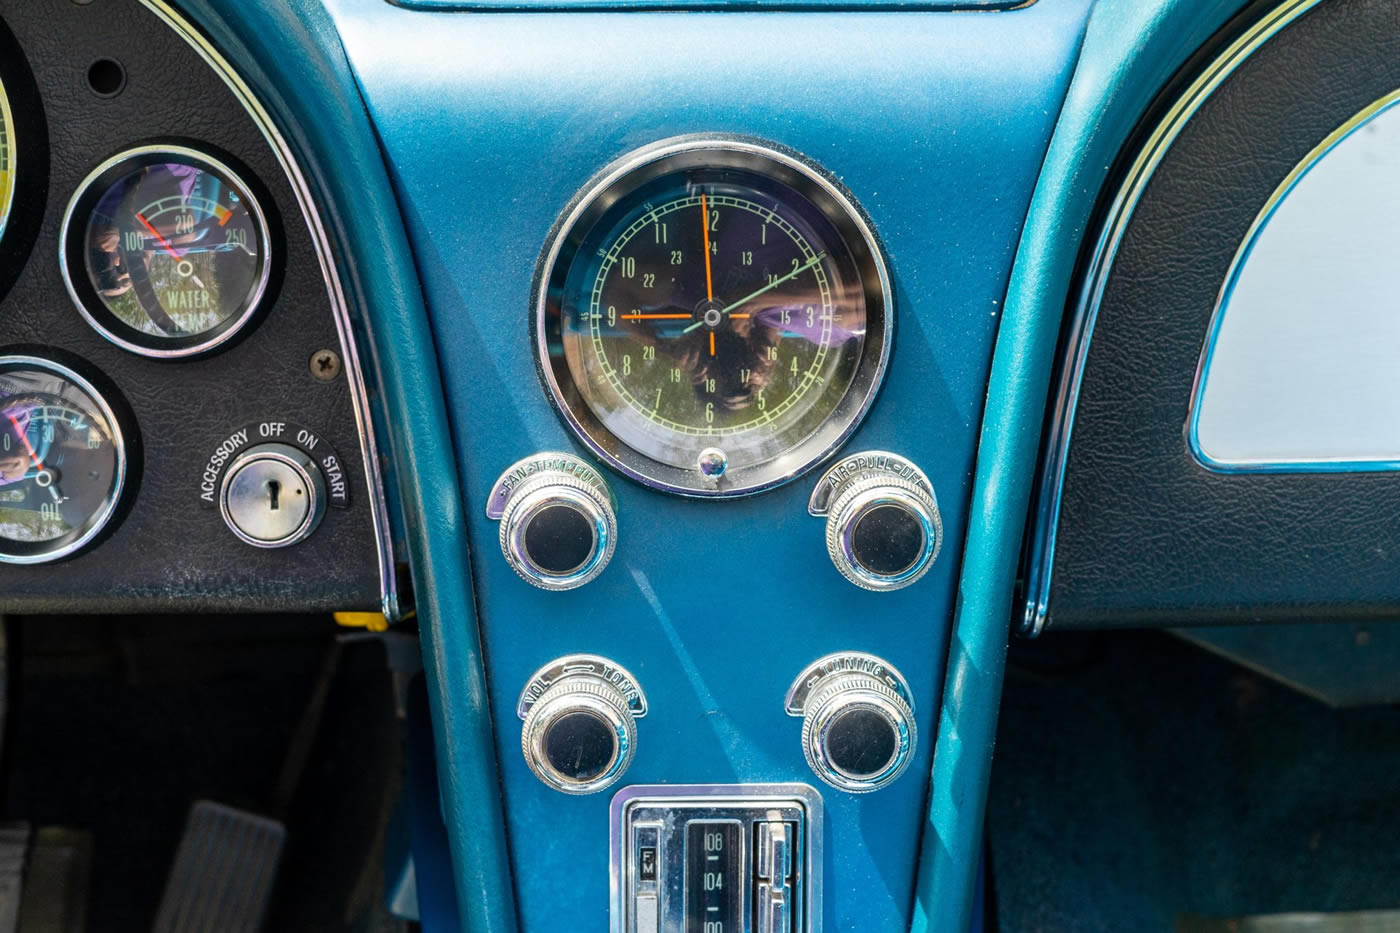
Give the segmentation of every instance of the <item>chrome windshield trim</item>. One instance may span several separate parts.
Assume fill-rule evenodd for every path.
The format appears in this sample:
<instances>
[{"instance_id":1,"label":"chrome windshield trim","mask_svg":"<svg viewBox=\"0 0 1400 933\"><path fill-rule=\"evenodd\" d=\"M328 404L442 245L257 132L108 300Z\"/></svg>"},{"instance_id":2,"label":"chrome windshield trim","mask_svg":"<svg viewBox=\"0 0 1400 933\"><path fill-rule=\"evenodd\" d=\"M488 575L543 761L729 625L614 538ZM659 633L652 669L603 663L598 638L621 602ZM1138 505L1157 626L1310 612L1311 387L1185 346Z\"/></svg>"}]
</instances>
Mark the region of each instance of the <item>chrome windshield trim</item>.
<instances>
[{"instance_id":1,"label":"chrome windshield trim","mask_svg":"<svg viewBox=\"0 0 1400 933\"><path fill-rule=\"evenodd\" d=\"M1318 4L1321 0L1287 0L1232 42L1179 97L1148 138L1129 169L1110 206L1102 226L1070 320L1066 357L1061 366L1046 443L1047 454L1037 486L1036 505L1029 534L1030 546L1026 583L1026 604L1017 628L1022 637L1036 637L1047 623L1057 533L1069 448L1080 389L1097 315L1112 265L1131 217L1150 179L1184 127L1215 90L1247 59L1278 32Z\"/></svg>"},{"instance_id":2,"label":"chrome windshield trim","mask_svg":"<svg viewBox=\"0 0 1400 933\"><path fill-rule=\"evenodd\" d=\"M221 78L251 118L271 148L292 189L311 236L329 296L345 366L345 375L349 386L369 494L371 517L376 533L377 553L381 582L381 608L387 619L398 619L400 612L388 512L363 370L354 340L351 317L345 291L338 275L330 238L315 204L311 190L289 146L270 115L241 76L213 45L165 0L139 0L184 40Z\"/></svg>"}]
</instances>

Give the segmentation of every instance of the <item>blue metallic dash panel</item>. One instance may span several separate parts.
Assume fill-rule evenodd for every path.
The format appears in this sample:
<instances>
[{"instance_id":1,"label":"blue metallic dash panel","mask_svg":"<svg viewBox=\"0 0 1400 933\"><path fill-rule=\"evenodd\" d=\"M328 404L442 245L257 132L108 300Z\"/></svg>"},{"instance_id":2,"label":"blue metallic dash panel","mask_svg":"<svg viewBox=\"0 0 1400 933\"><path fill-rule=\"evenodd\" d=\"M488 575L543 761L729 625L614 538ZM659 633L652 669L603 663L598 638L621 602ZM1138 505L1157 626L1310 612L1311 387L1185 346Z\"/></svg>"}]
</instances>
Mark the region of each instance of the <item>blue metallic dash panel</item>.
<instances>
[{"instance_id":1,"label":"blue metallic dash panel","mask_svg":"<svg viewBox=\"0 0 1400 933\"><path fill-rule=\"evenodd\" d=\"M992 344L1022 223L1075 55L1090 0L1045 0L1022 10L993 14L813 13L464 14L415 12L374 0L328 0L380 135L425 289L462 479L521 928L601 933L608 925L608 794L573 799L547 789L530 775L520 754L515 702L525 679L545 661L575 650L609 655L635 673L651 700L627 783L813 782L798 742L799 723L782 712L783 693L802 665L827 652L851 648L884 656L903 671L915 692L922 740L915 764L892 788L862 798L825 790L828 826L824 912L828 930L873 933L907 930L943 674ZM630 149L670 136L699 132L755 135L801 151L840 177L866 209L886 246L895 288L896 346L883 394L846 450L885 448L910 456L928 472L939 494L948 545L928 578L895 594L871 594L846 584L825 557L822 524L805 513L814 475L767 494L736 501L689 501L658 494L608 474L619 502L620 536L614 563L596 582L562 595L531 589L505 565L483 510L490 485L502 468L535 450L576 448L540 384L528 336L532 276L549 230L565 204L596 170ZM481 828L459 814L450 829L461 852ZM464 748L440 749L439 766L451 768ZM455 684L443 681L444 706L456 707Z\"/></svg>"}]
</instances>

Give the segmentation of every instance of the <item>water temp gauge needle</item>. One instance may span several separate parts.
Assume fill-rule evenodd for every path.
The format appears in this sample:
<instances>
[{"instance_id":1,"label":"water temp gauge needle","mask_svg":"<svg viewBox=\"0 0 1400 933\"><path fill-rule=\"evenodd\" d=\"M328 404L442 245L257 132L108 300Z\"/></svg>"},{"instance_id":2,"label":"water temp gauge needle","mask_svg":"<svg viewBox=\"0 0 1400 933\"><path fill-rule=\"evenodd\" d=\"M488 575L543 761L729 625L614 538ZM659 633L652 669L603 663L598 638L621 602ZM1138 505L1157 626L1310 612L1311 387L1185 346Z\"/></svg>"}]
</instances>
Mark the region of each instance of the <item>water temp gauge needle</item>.
<instances>
[{"instance_id":1,"label":"water temp gauge needle","mask_svg":"<svg viewBox=\"0 0 1400 933\"><path fill-rule=\"evenodd\" d=\"M165 252L175 259L178 264L186 262L183 256L177 251L172 246L141 213L136 213L136 218L157 240ZM199 289L205 289L204 285L197 275L191 273L190 277Z\"/></svg>"},{"instance_id":2,"label":"water temp gauge needle","mask_svg":"<svg viewBox=\"0 0 1400 933\"><path fill-rule=\"evenodd\" d=\"M173 247L139 211L135 216L138 221L144 226L159 243L165 252L177 261L182 261L183 257Z\"/></svg>"}]
</instances>

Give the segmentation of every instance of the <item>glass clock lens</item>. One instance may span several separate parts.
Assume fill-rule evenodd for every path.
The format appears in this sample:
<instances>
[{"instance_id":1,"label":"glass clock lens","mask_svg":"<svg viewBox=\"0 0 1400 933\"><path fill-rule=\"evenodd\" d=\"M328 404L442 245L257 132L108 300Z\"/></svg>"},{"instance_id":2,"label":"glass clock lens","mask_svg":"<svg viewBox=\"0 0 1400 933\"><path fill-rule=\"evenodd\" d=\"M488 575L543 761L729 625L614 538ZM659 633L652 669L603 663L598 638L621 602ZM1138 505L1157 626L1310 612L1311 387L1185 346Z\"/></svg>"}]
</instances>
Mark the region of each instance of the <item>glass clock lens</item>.
<instances>
[{"instance_id":1,"label":"glass clock lens","mask_svg":"<svg viewBox=\"0 0 1400 933\"><path fill-rule=\"evenodd\" d=\"M126 457L120 432L109 406L83 378L62 366L35 357L0 357L0 562L35 563L55 559L76 550L94 537L112 516L124 481Z\"/></svg>"},{"instance_id":2,"label":"glass clock lens","mask_svg":"<svg viewBox=\"0 0 1400 933\"><path fill-rule=\"evenodd\" d=\"M550 272L541 320L561 405L594 448L638 477L688 493L735 494L788 479L832 448L858 421L882 371L888 323L883 268L868 228L836 188L790 158L752 149L689 148L633 171L594 196L594 211L585 206Z\"/></svg>"},{"instance_id":3,"label":"glass clock lens","mask_svg":"<svg viewBox=\"0 0 1400 933\"><path fill-rule=\"evenodd\" d=\"M67 269L80 309L104 335L131 349L153 355L185 355L209 349L242 325L255 310L269 281L268 233L261 210L245 184L226 166L196 152L171 148L125 154L95 173L75 200L65 234Z\"/></svg>"}]
</instances>

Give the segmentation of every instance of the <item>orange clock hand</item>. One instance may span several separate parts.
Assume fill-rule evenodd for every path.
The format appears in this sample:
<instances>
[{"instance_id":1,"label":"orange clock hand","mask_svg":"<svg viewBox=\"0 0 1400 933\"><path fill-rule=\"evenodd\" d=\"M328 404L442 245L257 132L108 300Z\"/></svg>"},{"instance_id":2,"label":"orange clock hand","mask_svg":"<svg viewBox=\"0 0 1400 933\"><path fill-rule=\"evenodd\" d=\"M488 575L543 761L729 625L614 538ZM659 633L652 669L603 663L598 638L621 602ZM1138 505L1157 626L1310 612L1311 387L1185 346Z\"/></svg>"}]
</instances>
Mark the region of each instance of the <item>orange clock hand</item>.
<instances>
[{"instance_id":1,"label":"orange clock hand","mask_svg":"<svg viewBox=\"0 0 1400 933\"><path fill-rule=\"evenodd\" d=\"M709 220L706 195L702 192L701 196L702 216L702 223L705 263L707 294L708 301L714 301L711 265L710 241L708 236Z\"/></svg>"}]
</instances>

